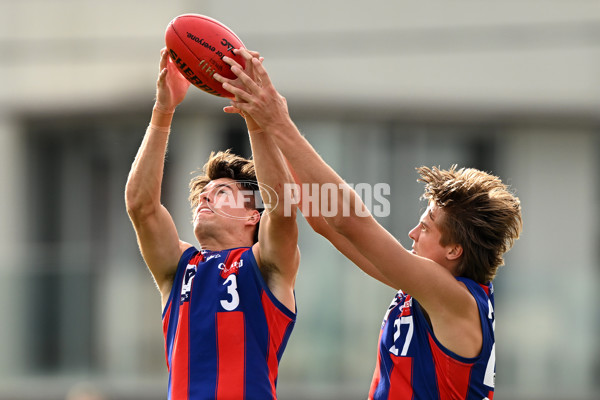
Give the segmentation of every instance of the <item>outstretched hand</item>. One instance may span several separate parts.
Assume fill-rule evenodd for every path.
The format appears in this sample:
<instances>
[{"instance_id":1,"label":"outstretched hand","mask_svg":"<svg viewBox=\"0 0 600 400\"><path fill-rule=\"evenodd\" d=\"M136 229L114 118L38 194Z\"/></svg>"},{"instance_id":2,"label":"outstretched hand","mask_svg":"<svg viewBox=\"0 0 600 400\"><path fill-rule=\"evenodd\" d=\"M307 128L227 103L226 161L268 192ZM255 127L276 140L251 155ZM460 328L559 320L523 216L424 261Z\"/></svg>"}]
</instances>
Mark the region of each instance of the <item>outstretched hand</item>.
<instances>
[{"instance_id":1,"label":"outstretched hand","mask_svg":"<svg viewBox=\"0 0 600 400\"><path fill-rule=\"evenodd\" d=\"M246 68L244 69L234 60L228 57L222 59L230 65L233 73L238 77L234 80L228 79L216 74L214 78L223 84L223 88L233 94L234 98L231 102L231 106L225 107L224 111L228 113L239 113L248 120L248 115L257 123L260 128L265 129L289 119L286 99L277 92L270 79L267 72L262 63L262 59L255 56L250 52L244 49L235 50L236 54L242 55L246 61Z\"/></svg>"},{"instance_id":2,"label":"outstretched hand","mask_svg":"<svg viewBox=\"0 0 600 400\"><path fill-rule=\"evenodd\" d=\"M249 76L254 77L254 70L252 62L252 58L257 58L261 63L263 59L258 52L242 48L243 49L234 49L234 53L241 56L245 61L245 73ZM260 127L252 117L240 109L232 105L230 106L226 106L223 110L227 113L234 114L238 114L245 119L249 132L255 132L261 129ZM213 78L222 83L227 82L232 85L243 89L243 84L239 77L233 80L224 78L220 74L216 73ZM230 65L234 65L239 68L242 69L241 65L234 60L227 56L222 59ZM236 101L240 99L235 98Z\"/></svg>"},{"instance_id":3,"label":"outstretched hand","mask_svg":"<svg viewBox=\"0 0 600 400\"><path fill-rule=\"evenodd\" d=\"M191 84L177 69L175 65L170 58L167 49L163 48L161 51L161 56L159 68L159 74L157 82L156 101L155 108L165 112L172 113L175 109L184 99Z\"/></svg>"}]
</instances>

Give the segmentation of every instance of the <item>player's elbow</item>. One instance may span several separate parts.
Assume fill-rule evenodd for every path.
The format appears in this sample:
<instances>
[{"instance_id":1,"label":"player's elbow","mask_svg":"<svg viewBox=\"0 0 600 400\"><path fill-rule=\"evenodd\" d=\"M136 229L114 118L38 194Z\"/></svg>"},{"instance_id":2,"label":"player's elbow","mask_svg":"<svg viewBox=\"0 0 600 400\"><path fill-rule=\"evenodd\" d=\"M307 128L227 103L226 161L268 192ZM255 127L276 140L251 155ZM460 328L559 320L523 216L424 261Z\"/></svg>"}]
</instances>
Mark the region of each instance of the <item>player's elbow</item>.
<instances>
[{"instance_id":1,"label":"player's elbow","mask_svg":"<svg viewBox=\"0 0 600 400\"><path fill-rule=\"evenodd\" d=\"M350 224L349 215L344 216L343 214L339 214L332 217L326 217L325 219L327 223L336 233L346 236L346 234L350 229Z\"/></svg>"},{"instance_id":2,"label":"player's elbow","mask_svg":"<svg viewBox=\"0 0 600 400\"><path fill-rule=\"evenodd\" d=\"M142 208L142 203L141 199L137 190L136 190L128 183L125 189L125 203L127 211L129 215L135 214L138 210Z\"/></svg>"},{"instance_id":3,"label":"player's elbow","mask_svg":"<svg viewBox=\"0 0 600 400\"><path fill-rule=\"evenodd\" d=\"M317 217L305 216L305 219L314 232L322 236L327 237L326 234L332 230L328 229L328 225L326 221L324 219Z\"/></svg>"},{"instance_id":4,"label":"player's elbow","mask_svg":"<svg viewBox=\"0 0 600 400\"><path fill-rule=\"evenodd\" d=\"M135 223L140 223L156 213L156 206L152 200L148 196L144 196L140 191L135 189L128 184L125 191L125 204L127 213L132 221Z\"/></svg>"},{"instance_id":5,"label":"player's elbow","mask_svg":"<svg viewBox=\"0 0 600 400\"><path fill-rule=\"evenodd\" d=\"M274 207L267 208L265 212L268 212L271 219L277 219L283 221L289 220L292 221L296 221L297 209L296 205L288 206L287 204L283 205L279 204Z\"/></svg>"},{"instance_id":6,"label":"player's elbow","mask_svg":"<svg viewBox=\"0 0 600 400\"><path fill-rule=\"evenodd\" d=\"M337 209L330 213L330 215L325 217L325 219L330 227L343 236L348 236L356 232L355 231L363 219L371 216L370 212L362 201L355 192L352 192L350 196L344 196L344 198L338 198Z\"/></svg>"}]
</instances>

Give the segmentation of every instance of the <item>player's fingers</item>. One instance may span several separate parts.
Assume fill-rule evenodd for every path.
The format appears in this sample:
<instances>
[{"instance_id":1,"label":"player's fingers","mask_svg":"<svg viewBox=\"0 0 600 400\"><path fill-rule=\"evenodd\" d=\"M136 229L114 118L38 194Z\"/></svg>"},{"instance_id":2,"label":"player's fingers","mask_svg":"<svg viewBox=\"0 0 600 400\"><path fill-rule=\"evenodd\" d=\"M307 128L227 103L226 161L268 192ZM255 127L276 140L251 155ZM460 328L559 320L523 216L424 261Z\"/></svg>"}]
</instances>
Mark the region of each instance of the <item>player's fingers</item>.
<instances>
[{"instance_id":1,"label":"player's fingers","mask_svg":"<svg viewBox=\"0 0 600 400\"><path fill-rule=\"evenodd\" d=\"M237 110L237 111L244 119L249 115L248 112L249 103L245 103L235 100L230 101L232 105L231 108Z\"/></svg>"},{"instance_id":2,"label":"player's fingers","mask_svg":"<svg viewBox=\"0 0 600 400\"><path fill-rule=\"evenodd\" d=\"M159 67L159 71L161 71L167 66L168 58L168 53L166 48L163 48L161 51L161 57Z\"/></svg>"},{"instance_id":3,"label":"player's fingers","mask_svg":"<svg viewBox=\"0 0 600 400\"><path fill-rule=\"evenodd\" d=\"M234 80L226 78L221 75L217 73L216 72L213 76L217 81L221 83L224 88L224 84L227 84L233 87L235 87L239 88L243 91L245 89L244 85L239 78ZM230 93L232 93L231 90Z\"/></svg>"},{"instance_id":4,"label":"player's fingers","mask_svg":"<svg viewBox=\"0 0 600 400\"><path fill-rule=\"evenodd\" d=\"M163 68L159 73L159 75L157 81L157 86L162 84L165 80L167 73L167 68Z\"/></svg>"},{"instance_id":5,"label":"player's fingers","mask_svg":"<svg viewBox=\"0 0 600 400\"><path fill-rule=\"evenodd\" d=\"M239 81L239 79L234 80L226 78L221 75L217 73L215 73L214 75L213 73L213 78L217 81L221 83L223 87L225 83L229 84L229 85L237 87L241 87L242 86Z\"/></svg>"},{"instance_id":6,"label":"player's fingers","mask_svg":"<svg viewBox=\"0 0 600 400\"><path fill-rule=\"evenodd\" d=\"M260 53L255 51L249 51L249 52L253 59L254 58L259 58L257 59L263 58L260 55Z\"/></svg>"},{"instance_id":7,"label":"player's fingers","mask_svg":"<svg viewBox=\"0 0 600 400\"><path fill-rule=\"evenodd\" d=\"M217 73L214 73L213 76L214 79L223 84L223 83L227 83L231 84L234 82L230 79L226 78L221 75Z\"/></svg>"},{"instance_id":8,"label":"player's fingers","mask_svg":"<svg viewBox=\"0 0 600 400\"><path fill-rule=\"evenodd\" d=\"M223 108L223 110L225 113L236 114L240 114L241 112L241 110L236 107L232 106L227 106Z\"/></svg>"},{"instance_id":9,"label":"player's fingers","mask_svg":"<svg viewBox=\"0 0 600 400\"><path fill-rule=\"evenodd\" d=\"M244 49L243 53L241 53L244 58L245 62L245 71L248 76L253 79L254 79L255 75L253 65L254 64L250 61L254 58L252 54L248 51Z\"/></svg>"},{"instance_id":10,"label":"player's fingers","mask_svg":"<svg viewBox=\"0 0 600 400\"><path fill-rule=\"evenodd\" d=\"M240 49L235 52L243 58L244 57L247 74L251 77L255 76L254 75L253 69L253 65L251 61L253 57L252 52L246 49ZM253 53L258 54L257 52L253 52Z\"/></svg>"},{"instance_id":11,"label":"player's fingers","mask_svg":"<svg viewBox=\"0 0 600 400\"><path fill-rule=\"evenodd\" d=\"M254 58L250 61L254 64L253 65L257 78L261 83L263 87L267 86L272 85L268 74L261 61L257 59Z\"/></svg>"},{"instance_id":12,"label":"player's fingers","mask_svg":"<svg viewBox=\"0 0 600 400\"><path fill-rule=\"evenodd\" d=\"M223 108L223 111L230 114L237 114L241 116L242 118L247 119L245 118L249 115L247 113L234 105L235 103L233 100L231 106L227 106Z\"/></svg>"},{"instance_id":13,"label":"player's fingers","mask_svg":"<svg viewBox=\"0 0 600 400\"><path fill-rule=\"evenodd\" d=\"M234 54L238 54L242 56L247 61L251 58L260 58L260 53L256 51L250 50L245 48L242 48L238 49L234 49Z\"/></svg>"},{"instance_id":14,"label":"player's fingers","mask_svg":"<svg viewBox=\"0 0 600 400\"><path fill-rule=\"evenodd\" d=\"M239 55L247 62L253 57L251 53L246 49L241 48L243 49L239 49L235 52Z\"/></svg>"},{"instance_id":15,"label":"player's fingers","mask_svg":"<svg viewBox=\"0 0 600 400\"><path fill-rule=\"evenodd\" d=\"M236 75L248 91L250 93L256 93L260 88L258 84L251 78L240 68L236 66L235 66L231 68L232 72Z\"/></svg>"},{"instance_id":16,"label":"player's fingers","mask_svg":"<svg viewBox=\"0 0 600 400\"><path fill-rule=\"evenodd\" d=\"M236 66L242 69L241 65L236 61L233 59L227 56L224 56L222 60L226 63L232 67Z\"/></svg>"},{"instance_id":17,"label":"player's fingers","mask_svg":"<svg viewBox=\"0 0 600 400\"><path fill-rule=\"evenodd\" d=\"M259 52L251 50L245 49L241 49L235 54L239 54L243 56L246 62L246 70L248 75L253 79L255 79L255 75L252 60L256 58L262 63L265 57L261 57ZM260 80L254 80L258 82L258 86L262 86Z\"/></svg>"},{"instance_id":18,"label":"player's fingers","mask_svg":"<svg viewBox=\"0 0 600 400\"><path fill-rule=\"evenodd\" d=\"M250 98L250 95L245 91L227 82L226 82L221 86L227 91L231 93L236 99L240 99L246 101Z\"/></svg>"},{"instance_id":19,"label":"player's fingers","mask_svg":"<svg viewBox=\"0 0 600 400\"><path fill-rule=\"evenodd\" d=\"M253 66L251 62L253 58L249 52L245 49L234 49L234 53L243 57L245 61L246 67L246 71L247 75L253 78L254 76ZM242 66L233 59L229 57L225 56L222 60L231 66L232 72L234 67L236 67L243 71ZM240 75L236 74L240 79L241 79ZM236 84L233 81L232 84Z\"/></svg>"}]
</instances>

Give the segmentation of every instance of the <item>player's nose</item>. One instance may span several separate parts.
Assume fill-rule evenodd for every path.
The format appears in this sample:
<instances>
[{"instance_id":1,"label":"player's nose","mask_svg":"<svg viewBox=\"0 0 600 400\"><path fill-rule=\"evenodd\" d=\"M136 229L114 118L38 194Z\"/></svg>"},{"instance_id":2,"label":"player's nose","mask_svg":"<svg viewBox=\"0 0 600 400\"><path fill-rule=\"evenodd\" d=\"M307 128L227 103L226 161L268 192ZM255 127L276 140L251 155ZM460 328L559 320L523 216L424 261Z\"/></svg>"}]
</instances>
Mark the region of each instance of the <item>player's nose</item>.
<instances>
[{"instance_id":1,"label":"player's nose","mask_svg":"<svg viewBox=\"0 0 600 400\"><path fill-rule=\"evenodd\" d=\"M210 199L209 194L208 192L204 192L200 194L200 204L205 203L210 203Z\"/></svg>"},{"instance_id":2,"label":"player's nose","mask_svg":"<svg viewBox=\"0 0 600 400\"><path fill-rule=\"evenodd\" d=\"M416 242L418 239L419 225L416 225L408 234L409 238Z\"/></svg>"}]
</instances>

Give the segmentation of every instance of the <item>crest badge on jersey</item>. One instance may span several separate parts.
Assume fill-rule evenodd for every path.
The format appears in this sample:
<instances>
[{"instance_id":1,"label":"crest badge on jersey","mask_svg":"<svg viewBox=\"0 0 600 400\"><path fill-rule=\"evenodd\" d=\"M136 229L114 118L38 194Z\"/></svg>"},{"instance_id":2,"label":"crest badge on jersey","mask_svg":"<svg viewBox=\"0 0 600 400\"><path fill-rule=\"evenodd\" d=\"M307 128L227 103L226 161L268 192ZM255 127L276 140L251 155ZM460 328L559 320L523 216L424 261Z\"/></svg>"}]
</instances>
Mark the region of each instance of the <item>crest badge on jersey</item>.
<instances>
[{"instance_id":1,"label":"crest badge on jersey","mask_svg":"<svg viewBox=\"0 0 600 400\"><path fill-rule=\"evenodd\" d=\"M193 264L188 264L185 272L182 286L181 291L180 304L183 304L185 302L189 302L191 293L192 283L197 271L197 265Z\"/></svg>"},{"instance_id":2,"label":"crest badge on jersey","mask_svg":"<svg viewBox=\"0 0 600 400\"><path fill-rule=\"evenodd\" d=\"M230 275L233 274L237 274L239 270L243 265L243 261L244 260L240 259L232 262L221 263L217 266L221 271L220 276L225 279Z\"/></svg>"}]
</instances>

